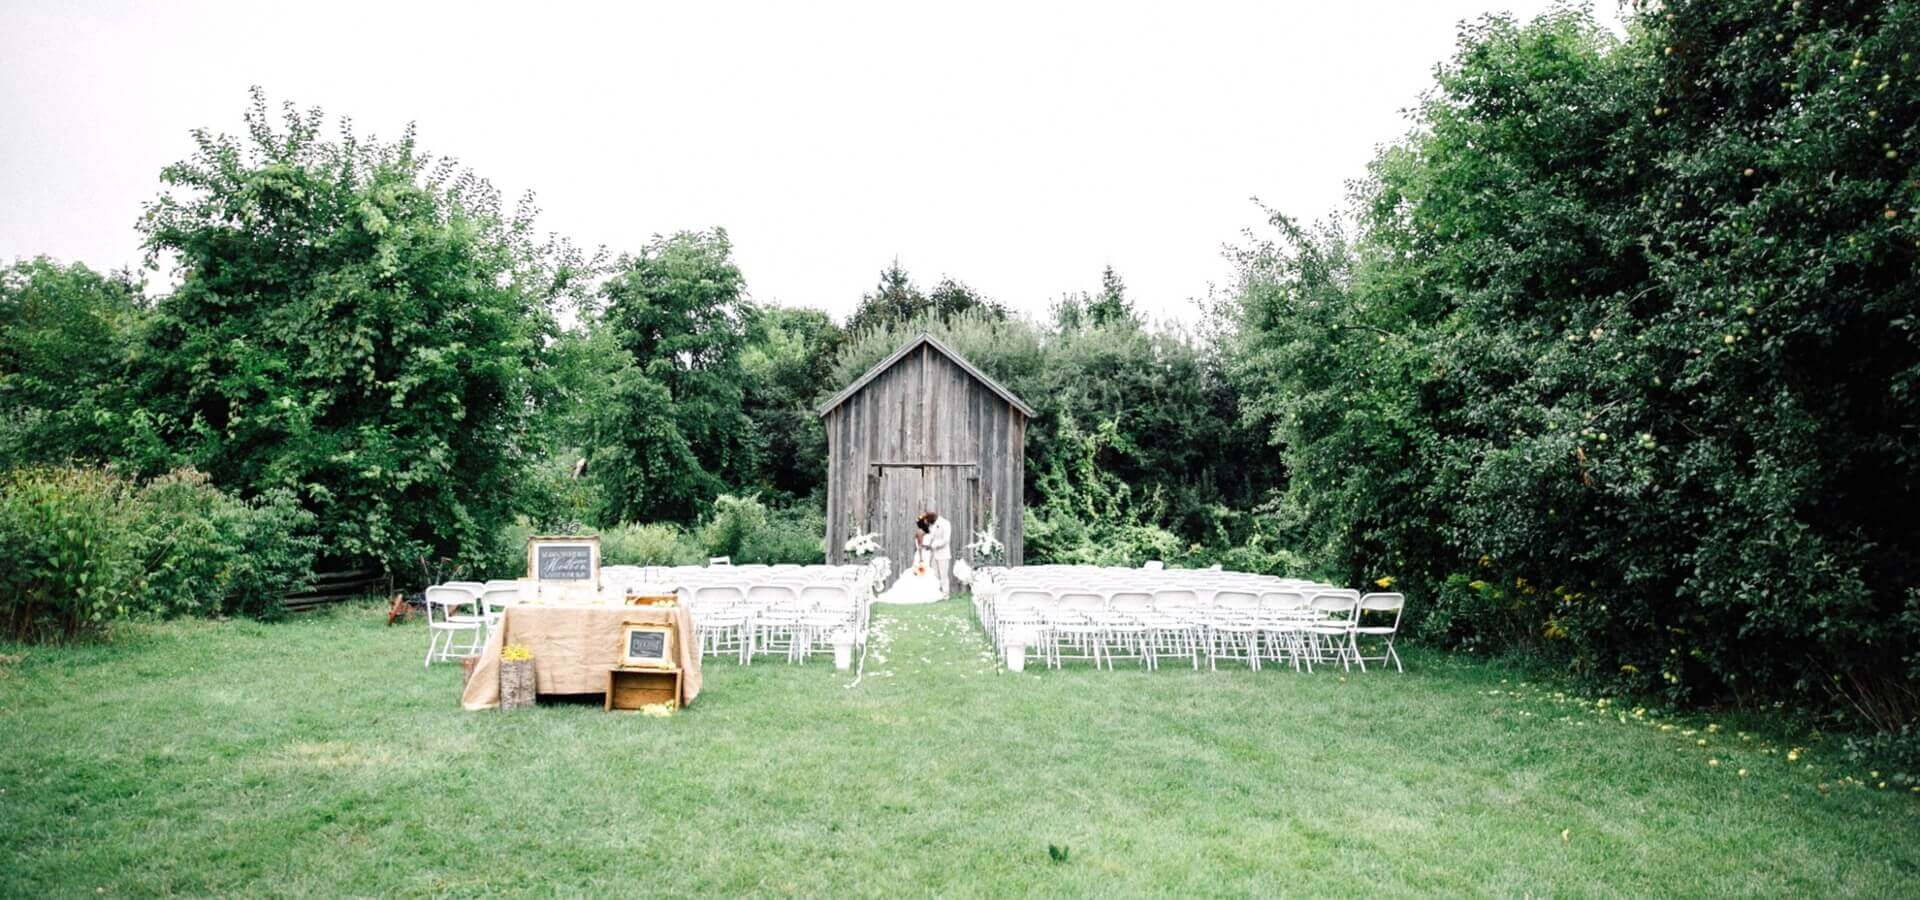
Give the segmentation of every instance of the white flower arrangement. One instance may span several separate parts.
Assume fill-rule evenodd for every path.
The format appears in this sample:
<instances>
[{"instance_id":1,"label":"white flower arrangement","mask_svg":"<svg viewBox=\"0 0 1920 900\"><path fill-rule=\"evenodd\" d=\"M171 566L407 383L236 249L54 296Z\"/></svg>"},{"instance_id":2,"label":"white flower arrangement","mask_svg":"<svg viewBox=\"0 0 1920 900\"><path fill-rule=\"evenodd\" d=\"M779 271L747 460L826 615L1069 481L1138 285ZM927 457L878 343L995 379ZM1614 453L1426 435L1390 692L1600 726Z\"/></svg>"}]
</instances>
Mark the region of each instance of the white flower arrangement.
<instances>
[{"instance_id":1,"label":"white flower arrangement","mask_svg":"<svg viewBox=\"0 0 1920 900\"><path fill-rule=\"evenodd\" d=\"M983 564L990 564L999 561L1003 555L1005 548L994 536L990 530L982 530L975 533L975 540L967 545L966 549L971 552L976 560Z\"/></svg>"},{"instance_id":2,"label":"white flower arrangement","mask_svg":"<svg viewBox=\"0 0 1920 900\"><path fill-rule=\"evenodd\" d=\"M877 539L877 531L864 534L860 534L848 539L842 548L845 552L856 557L865 557L878 553L882 549Z\"/></svg>"}]
</instances>

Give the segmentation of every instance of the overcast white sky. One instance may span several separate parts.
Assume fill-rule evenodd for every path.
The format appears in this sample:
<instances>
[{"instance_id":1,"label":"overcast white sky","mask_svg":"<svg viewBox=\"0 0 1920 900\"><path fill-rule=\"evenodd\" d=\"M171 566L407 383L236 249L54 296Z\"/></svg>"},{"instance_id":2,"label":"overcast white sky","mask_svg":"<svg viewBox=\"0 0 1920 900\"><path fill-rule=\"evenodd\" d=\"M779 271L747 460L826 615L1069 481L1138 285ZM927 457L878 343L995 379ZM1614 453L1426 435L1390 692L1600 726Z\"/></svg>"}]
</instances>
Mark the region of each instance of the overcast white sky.
<instances>
[{"instance_id":1,"label":"overcast white sky","mask_svg":"<svg viewBox=\"0 0 1920 900\"><path fill-rule=\"evenodd\" d=\"M455 156L513 196L532 188L544 210L541 225L585 245L634 250L654 233L724 225L756 299L825 308L843 317L896 255L922 285L949 274L1016 308L1037 313L1062 292L1095 288L1102 266L1115 265L1140 303L1157 316L1179 316L1227 272L1219 250L1262 219L1250 196L1309 220L1335 209L1378 145L1406 132L1405 111L1453 49L1458 21L1498 9L1529 16L1550 6L1546 0L1352 0L1333 2L863 5L675 3L134 3L8 0L0 59L0 261L42 253L109 269L140 262L135 222L164 165L189 155L191 127L239 132L249 84L281 99L353 117L360 131L393 138L412 119L425 150ZM1597 0L1601 15L1618 22L1613 0Z\"/></svg>"}]
</instances>

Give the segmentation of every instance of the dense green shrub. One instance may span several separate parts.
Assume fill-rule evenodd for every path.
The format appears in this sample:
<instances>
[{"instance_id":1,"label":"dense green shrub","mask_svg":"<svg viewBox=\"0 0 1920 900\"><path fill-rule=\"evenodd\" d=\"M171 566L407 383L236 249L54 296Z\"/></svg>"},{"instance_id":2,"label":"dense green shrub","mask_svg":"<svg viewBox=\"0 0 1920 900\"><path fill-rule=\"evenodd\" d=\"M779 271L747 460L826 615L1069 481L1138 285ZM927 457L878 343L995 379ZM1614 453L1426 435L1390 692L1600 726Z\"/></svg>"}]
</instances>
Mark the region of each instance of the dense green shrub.
<instances>
[{"instance_id":1,"label":"dense green shrub","mask_svg":"<svg viewBox=\"0 0 1920 900\"><path fill-rule=\"evenodd\" d=\"M602 559L604 565L676 566L703 564L706 558L703 548L683 529L671 523L654 523L641 525L624 525L600 531Z\"/></svg>"},{"instance_id":2,"label":"dense green shrub","mask_svg":"<svg viewBox=\"0 0 1920 900\"><path fill-rule=\"evenodd\" d=\"M824 545L825 524L823 512L809 506L794 506L771 511L762 527L749 533L741 543L735 561L742 563L787 564L819 564L825 562Z\"/></svg>"},{"instance_id":3,"label":"dense green shrub","mask_svg":"<svg viewBox=\"0 0 1920 900\"><path fill-rule=\"evenodd\" d=\"M750 496L743 497L723 494L713 502L710 513L705 517L698 530L699 542L711 556L739 557L750 538L767 527L769 520L768 510L757 498Z\"/></svg>"},{"instance_id":4,"label":"dense green shrub","mask_svg":"<svg viewBox=\"0 0 1920 900\"><path fill-rule=\"evenodd\" d=\"M133 598L138 564L129 547L125 505L129 491L125 481L95 469L29 468L0 474L0 604L6 608L6 635L15 640L69 639L100 628L113 618L125 614Z\"/></svg>"},{"instance_id":5,"label":"dense green shrub","mask_svg":"<svg viewBox=\"0 0 1920 900\"><path fill-rule=\"evenodd\" d=\"M1270 426L1292 475L1285 513L1314 563L1351 582L1398 575L1417 597L1410 626L1454 646L1539 653L1608 688L1660 692L1677 703L1784 701L1892 731L1920 716L1920 622L1910 592L1920 565L1913 464L1920 454L1920 251L1920 131L1920 5L1907 0L1793 4L1726 0L1663 3L1618 39L1575 9L1523 24L1495 17L1469 27L1405 143L1383 150L1360 189L1355 231L1301 229L1276 216L1280 235L1243 256L1234 372L1250 418Z\"/></svg>"},{"instance_id":6,"label":"dense green shrub","mask_svg":"<svg viewBox=\"0 0 1920 900\"><path fill-rule=\"evenodd\" d=\"M770 511L757 497L722 495L715 502L698 530L698 541L710 556L728 556L734 563L818 563L824 560L824 516L810 507L792 507Z\"/></svg>"},{"instance_id":7,"label":"dense green shrub","mask_svg":"<svg viewBox=\"0 0 1920 900\"><path fill-rule=\"evenodd\" d=\"M200 473L181 469L139 486L104 470L65 468L17 469L5 475L0 509L0 590L5 592L10 634L19 639L71 637L115 618L138 615L237 614L265 617L279 613L285 595L302 588L310 576L318 541L311 536L312 518L288 492L275 493L249 504L220 492Z\"/></svg>"},{"instance_id":8,"label":"dense green shrub","mask_svg":"<svg viewBox=\"0 0 1920 900\"><path fill-rule=\"evenodd\" d=\"M288 489L273 489L245 504L236 506L226 535L235 552L219 598L222 613L267 618L281 614L286 596L306 588L320 549L313 516Z\"/></svg>"}]
</instances>

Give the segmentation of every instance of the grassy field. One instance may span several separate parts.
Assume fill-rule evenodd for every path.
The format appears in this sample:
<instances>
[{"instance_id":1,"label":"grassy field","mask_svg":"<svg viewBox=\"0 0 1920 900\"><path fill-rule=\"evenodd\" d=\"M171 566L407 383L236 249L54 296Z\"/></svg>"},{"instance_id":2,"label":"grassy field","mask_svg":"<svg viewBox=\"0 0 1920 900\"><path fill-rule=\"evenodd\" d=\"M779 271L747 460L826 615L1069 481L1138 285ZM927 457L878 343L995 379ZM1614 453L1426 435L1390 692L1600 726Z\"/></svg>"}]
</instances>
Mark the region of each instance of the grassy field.
<instances>
[{"instance_id":1,"label":"grassy field","mask_svg":"<svg viewBox=\"0 0 1920 900\"><path fill-rule=\"evenodd\" d=\"M1856 787L1816 749L1789 764L1789 745L1700 722L1656 722L1550 693L1486 664L1411 653L1407 675L1386 673L996 672L961 603L883 612L862 683L817 664L710 665L698 705L668 720L563 704L509 714L459 711L456 666L421 669L422 630L384 628L369 607L275 625L193 622L119 628L111 645L59 649L7 648L0 688L0 895L211 893L343 895L489 893L875 895L1407 894L1600 895L1902 895L1920 882L1920 798L1901 785Z\"/></svg>"}]
</instances>

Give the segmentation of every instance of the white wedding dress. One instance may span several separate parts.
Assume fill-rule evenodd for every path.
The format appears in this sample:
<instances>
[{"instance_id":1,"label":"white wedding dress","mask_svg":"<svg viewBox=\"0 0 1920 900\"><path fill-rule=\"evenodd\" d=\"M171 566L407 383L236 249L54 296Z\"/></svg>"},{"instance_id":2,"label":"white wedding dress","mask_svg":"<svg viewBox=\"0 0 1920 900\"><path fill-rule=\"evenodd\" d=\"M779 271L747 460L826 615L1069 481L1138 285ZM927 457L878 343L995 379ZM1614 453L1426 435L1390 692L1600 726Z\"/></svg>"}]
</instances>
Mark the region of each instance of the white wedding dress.
<instances>
[{"instance_id":1,"label":"white wedding dress","mask_svg":"<svg viewBox=\"0 0 1920 900\"><path fill-rule=\"evenodd\" d=\"M945 593L932 564L929 552L923 548L916 552L912 565L908 566L890 588L876 597L875 602L893 604L925 604L934 603L944 599Z\"/></svg>"}]
</instances>

